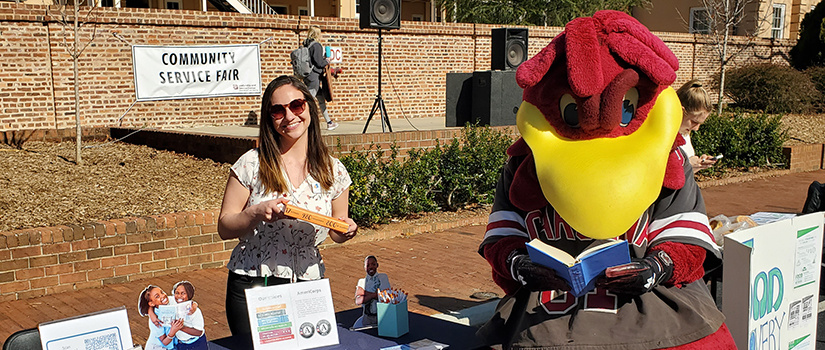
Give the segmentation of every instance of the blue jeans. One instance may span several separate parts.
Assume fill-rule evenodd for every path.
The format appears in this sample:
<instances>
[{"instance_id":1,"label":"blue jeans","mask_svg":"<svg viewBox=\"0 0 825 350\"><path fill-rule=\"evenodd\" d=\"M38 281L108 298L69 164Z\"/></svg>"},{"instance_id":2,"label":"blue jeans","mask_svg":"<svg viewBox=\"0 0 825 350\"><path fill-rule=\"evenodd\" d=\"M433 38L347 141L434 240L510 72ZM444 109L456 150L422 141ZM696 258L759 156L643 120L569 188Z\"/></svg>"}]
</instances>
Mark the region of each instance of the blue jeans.
<instances>
[{"instance_id":1,"label":"blue jeans","mask_svg":"<svg viewBox=\"0 0 825 350\"><path fill-rule=\"evenodd\" d=\"M179 341L176 347L177 350L207 350L208 348L207 341L205 335L201 335L196 341L188 344Z\"/></svg>"}]
</instances>

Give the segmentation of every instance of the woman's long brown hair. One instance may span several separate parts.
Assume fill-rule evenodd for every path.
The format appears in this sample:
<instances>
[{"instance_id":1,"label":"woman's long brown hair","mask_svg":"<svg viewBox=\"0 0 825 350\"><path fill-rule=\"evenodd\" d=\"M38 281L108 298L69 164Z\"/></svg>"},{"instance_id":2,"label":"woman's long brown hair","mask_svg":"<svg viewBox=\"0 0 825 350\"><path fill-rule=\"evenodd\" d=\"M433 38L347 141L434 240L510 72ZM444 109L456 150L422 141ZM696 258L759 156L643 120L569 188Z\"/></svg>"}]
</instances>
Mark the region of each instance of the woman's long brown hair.
<instances>
[{"instance_id":1,"label":"woman's long brown hair","mask_svg":"<svg viewBox=\"0 0 825 350\"><path fill-rule=\"evenodd\" d=\"M309 174L320 183L324 190L329 190L333 183L333 169L330 154L321 136L321 132L318 120L320 116L318 105L306 86L303 82L294 76L285 75L277 78L268 84L263 96L261 106L259 138L259 177L267 194L275 192L284 193L288 192L287 182L282 173L283 163L280 143L281 135L277 132L270 112L272 94L279 88L286 85L290 85L298 89L303 94L310 111L310 124L307 131L308 135L307 164Z\"/></svg>"}]
</instances>

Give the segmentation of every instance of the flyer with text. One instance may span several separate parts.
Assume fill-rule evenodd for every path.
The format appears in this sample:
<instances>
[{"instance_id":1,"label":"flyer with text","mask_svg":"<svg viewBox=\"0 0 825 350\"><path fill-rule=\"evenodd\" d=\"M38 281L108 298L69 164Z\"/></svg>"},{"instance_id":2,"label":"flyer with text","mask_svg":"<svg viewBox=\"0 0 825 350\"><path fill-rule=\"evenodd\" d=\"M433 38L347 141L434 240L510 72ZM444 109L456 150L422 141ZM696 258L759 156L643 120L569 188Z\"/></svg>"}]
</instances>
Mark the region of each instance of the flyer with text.
<instances>
[{"instance_id":1,"label":"flyer with text","mask_svg":"<svg viewBox=\"0 0 825 350\"><path fill-rule=\"evenodd\" d=\"M306 349L324 346L335 345L339 343L335 316L330 287L328 279L323 279L281 285L255 288L246 290L247 303L254 346L255 350L278 349Z\"/></svg>"},{"instance_id":2,"label":"flyer with text","mask_svg":"<svg viewBox=\"0 0 825 350\"><path fill-rule=\"evenodd\" d=\"M38 326L42 350L83 350L96 349L119 350L132 349L132 337L127 312L124 306L59 320L42 323Z\"/></svg>"}]
</instances>

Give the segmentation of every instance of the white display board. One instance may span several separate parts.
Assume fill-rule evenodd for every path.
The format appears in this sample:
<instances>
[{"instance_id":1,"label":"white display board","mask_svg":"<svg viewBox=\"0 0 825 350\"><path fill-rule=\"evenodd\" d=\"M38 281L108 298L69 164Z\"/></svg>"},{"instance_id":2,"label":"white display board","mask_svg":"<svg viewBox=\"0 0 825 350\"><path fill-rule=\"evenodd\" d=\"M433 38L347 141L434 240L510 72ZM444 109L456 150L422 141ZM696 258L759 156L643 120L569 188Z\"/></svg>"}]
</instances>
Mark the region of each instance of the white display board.
<instances>
[{"instance_id":1,"label":"white display board","mask_svg":"<svg viewBox=\"0 0 825 350\"><path fill-rule=\"evenodd\" d=\"M255 44L242 45L182 46L167 46L133 45L132 50L136 100L141 101L197 98L228 96L259 96L262 90L259 45Z\"/></svg>"},{"instance_id":2,"label":"white display board","mask_svg":"<svg viewBox=\"0 0 825 350\"><path fill-rule=\"evenodd\" d=\"M724 237L723 294L722 304L727 324L739 349L780 349L797 350L814 349L816 342L817 309L823 237L823 212L792 218L732 233Z\"/></svg>"},{"instance_id":3,"label":"white display board","mask_svg":"<svg viewBox=\"0 0 825 350\"><path fill-rule=\"evenodd\" d=\"M91 349L124 350L133 348L132 339L127 312L124 306L121 307L65 319L42 323L38 326L43 350L84 350Z\"/></svg>"},{"instance_id":4,"label":"white display board","mask_svg":"<svg viewBox=\"0 0 825 350\"><path fill-rule=\"evenodd\" d=\"M325 48L325 57L329 58L331 64L332 63L342 63L343 61L343 51L341 47L327 46Z\"/></svg>"},{"instance_id":5,"label":"white display board","mask_svg":"<svg viewBox=\"0 0 825 350\"><path fill-rule=\"evenodd\" d=\"M258 350L269 349L306 349L339 344L337 325L328 278L314 281L304 281L295 283L249 289L245 290L252 334L254 349Z\"/></svg>"}]
</instances>

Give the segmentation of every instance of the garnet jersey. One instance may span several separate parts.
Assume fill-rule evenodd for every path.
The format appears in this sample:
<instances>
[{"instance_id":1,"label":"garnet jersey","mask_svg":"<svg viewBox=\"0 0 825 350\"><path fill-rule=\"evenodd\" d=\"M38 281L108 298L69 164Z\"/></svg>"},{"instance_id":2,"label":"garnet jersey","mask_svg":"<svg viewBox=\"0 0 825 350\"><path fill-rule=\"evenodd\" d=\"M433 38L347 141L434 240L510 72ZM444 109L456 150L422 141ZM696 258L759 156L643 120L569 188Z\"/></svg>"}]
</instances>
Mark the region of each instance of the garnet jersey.
<instances>
[{"instance_id":1,"label":"garnet jersey","mask_svg":"<svg viewBox=\"0 0 825 350\"><path fill-rule=\"evenodd\" d=\"M509 160L499 180L495 200L484 239L479 250L492 265L494 280L509 294L500 302L494 317L478 333L490 343L501 343L514 348L569 348L590 347L628 349L646 349L676 346L698 340L717 331L725 319L717 308L704 283L696 277L683 281L672 281L638 297L617 295L598 288L577 299L561 291L530 292L519 287L502 258L514 249L522 249L527 241L538 238L575 256L585 248L592 239L579 234L560 217L550 205L528 212L519 209L510 203L509 194L514 172L524 157L514 157ZM702 197L688 163L684 162L686 182L680 190L662 189L658 198L621 238L629 242L631 257L642 258L651 247L668 242L702 247L708 252L705 267L718 266L721 255L710 231ZM674 276L686 276L679 271L674 271Z\"/></svg>"}]
</instances>

